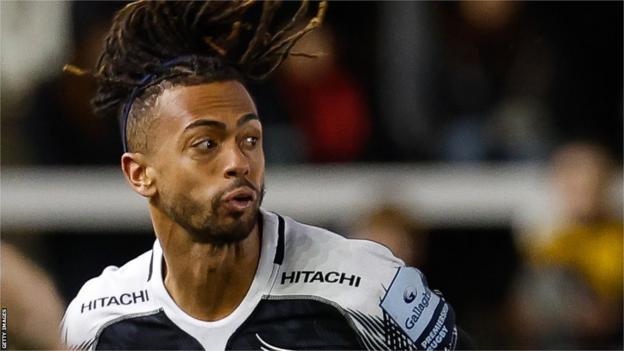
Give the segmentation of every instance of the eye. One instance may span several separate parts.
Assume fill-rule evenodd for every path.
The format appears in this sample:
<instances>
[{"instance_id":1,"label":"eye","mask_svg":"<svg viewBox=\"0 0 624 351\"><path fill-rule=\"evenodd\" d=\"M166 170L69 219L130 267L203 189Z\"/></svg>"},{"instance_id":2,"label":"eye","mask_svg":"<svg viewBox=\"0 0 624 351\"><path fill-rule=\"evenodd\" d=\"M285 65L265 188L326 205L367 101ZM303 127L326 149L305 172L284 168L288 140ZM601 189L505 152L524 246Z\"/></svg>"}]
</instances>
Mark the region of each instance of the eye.
<instances>
[{"instance_id":1,"label":"eye","mask_svg":"<svg viewBox=\"0 0 624 351\"><path fill-rule=\"evenodd\" d=\"M204 139L200 141L192 145L192 146L201 150L202 151L208 151L215 148L218 145L211 139Z\"/></svg>"},{"instance_id":2,"label":"eye","mask_svg":"<svg viewBox=\"0 0 624 351\"><path fill-rule=\"evenodd\" d=\"M257 143L259 139L260 138L252 136L248 136L244 138L243 142L245 146L252 147L256 146Z\"/></svg>"}]
</instances>

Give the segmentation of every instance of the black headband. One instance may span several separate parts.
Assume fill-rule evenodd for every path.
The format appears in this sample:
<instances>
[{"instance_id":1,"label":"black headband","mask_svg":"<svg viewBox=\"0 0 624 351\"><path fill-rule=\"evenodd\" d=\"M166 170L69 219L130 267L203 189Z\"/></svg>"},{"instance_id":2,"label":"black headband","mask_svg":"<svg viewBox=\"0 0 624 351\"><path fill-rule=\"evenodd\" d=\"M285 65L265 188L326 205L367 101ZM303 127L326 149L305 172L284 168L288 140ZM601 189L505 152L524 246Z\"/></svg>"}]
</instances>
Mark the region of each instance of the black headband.
<instances>
[{"instance_id":1,"label":"black headband","mask_svg":"<svg viewBox=\"0 0 624 351\"><path fill-rule=\"evenodd\" d=\"M211 57L203 58L193 55L189 55L185 56L180 56L165 62L160 65L160 72L152 73L145 75L133 89L123 109L120 123L123 149L124 152L128 152L127 128L127 124L132 105L139 94L147 88L167 79L180 75L189 74L189 72L184 72L182 71L174 73L162 74L166 69L182 63L190 64L196 73L198 70L199 62L208 59L212 65L218 64Z\"/></svg>"}]
</instances>

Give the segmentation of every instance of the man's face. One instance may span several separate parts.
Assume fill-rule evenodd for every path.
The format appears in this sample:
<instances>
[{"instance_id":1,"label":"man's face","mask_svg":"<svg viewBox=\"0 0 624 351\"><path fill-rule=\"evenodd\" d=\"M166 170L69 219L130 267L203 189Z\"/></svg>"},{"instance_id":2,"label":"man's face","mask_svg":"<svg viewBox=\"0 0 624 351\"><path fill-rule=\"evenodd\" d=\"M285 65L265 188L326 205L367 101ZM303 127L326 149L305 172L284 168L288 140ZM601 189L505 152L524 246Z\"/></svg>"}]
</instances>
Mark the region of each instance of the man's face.
<instances>
[{"instance_id":1,"label":"man's face","mask_svg":"<svg viewBox=\"0 0 624 351\"><path fill-rule=\"evenodd\" d=\"M223 244L239 241L247 237L257 222L259 210L264 190L264 157L262 145L262 128L254 103L243 85L235 81L227 81L191 86L179 86L165 90L158 99L154 111L157 117L150 131L151 145L147 159L152 170L157 193L151 197L151 202L171 219L187 230L195 241Z\"/></svg>"}]
</instances>

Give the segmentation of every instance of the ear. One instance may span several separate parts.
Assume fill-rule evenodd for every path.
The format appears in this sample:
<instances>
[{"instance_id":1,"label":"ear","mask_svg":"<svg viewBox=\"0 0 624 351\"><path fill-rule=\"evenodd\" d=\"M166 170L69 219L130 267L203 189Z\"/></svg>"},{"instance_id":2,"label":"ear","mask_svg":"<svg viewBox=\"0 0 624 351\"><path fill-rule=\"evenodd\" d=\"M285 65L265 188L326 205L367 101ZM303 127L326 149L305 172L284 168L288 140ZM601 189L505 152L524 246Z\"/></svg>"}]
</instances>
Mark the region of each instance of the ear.
<instances>
[{"instance_id":1,"label":"ear","mask_svg":"<svg viewBox=\"0 0 624 351\"><path fill-rule=\"evenodd\" d=\"M156 193L156 189L153 169L148 166L147 161L144 155L140 153L133 153L125 152L121 158L121 167L126 179L135 192L145 197L153 197Z\"/></svg>"}]
</instances>

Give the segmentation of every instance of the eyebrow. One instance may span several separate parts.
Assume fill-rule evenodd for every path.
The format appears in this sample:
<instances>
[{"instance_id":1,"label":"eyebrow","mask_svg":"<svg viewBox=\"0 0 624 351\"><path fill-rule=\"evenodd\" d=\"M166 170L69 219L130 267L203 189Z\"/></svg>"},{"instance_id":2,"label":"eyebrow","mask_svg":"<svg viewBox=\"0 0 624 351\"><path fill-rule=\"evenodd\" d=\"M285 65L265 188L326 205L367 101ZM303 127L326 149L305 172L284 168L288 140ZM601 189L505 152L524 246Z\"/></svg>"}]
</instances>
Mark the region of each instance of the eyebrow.
<instances>
[{"instance_id":1,"label":"eyebrow","mask_svg":"<svg viewBox=\"0 0 624 351\"><path fill-rule=\"evenodd\" d=\"M184 131L194 128L202 126L206 126L213 127L224 130L227 128L226 124L220 121L213 120L207 119L199 119L189 124L185 127ZM251 113L240 117L236 123L236 126L239 127L248 122L252 120L259 120L259 117L255 114Z\"/></svg>"},{"instance_id":2,"label":"eyebrow","mask_svg":"<svg viewBox=\"0 0 624 351\"><path fill-rule=\"evenodd\" d=\"M240 118L239 119L236 124L237 126L238 127L252 120L259 120L259 117L255 114L251 113L245 115Z\"/></svg>"}]
</instances>

